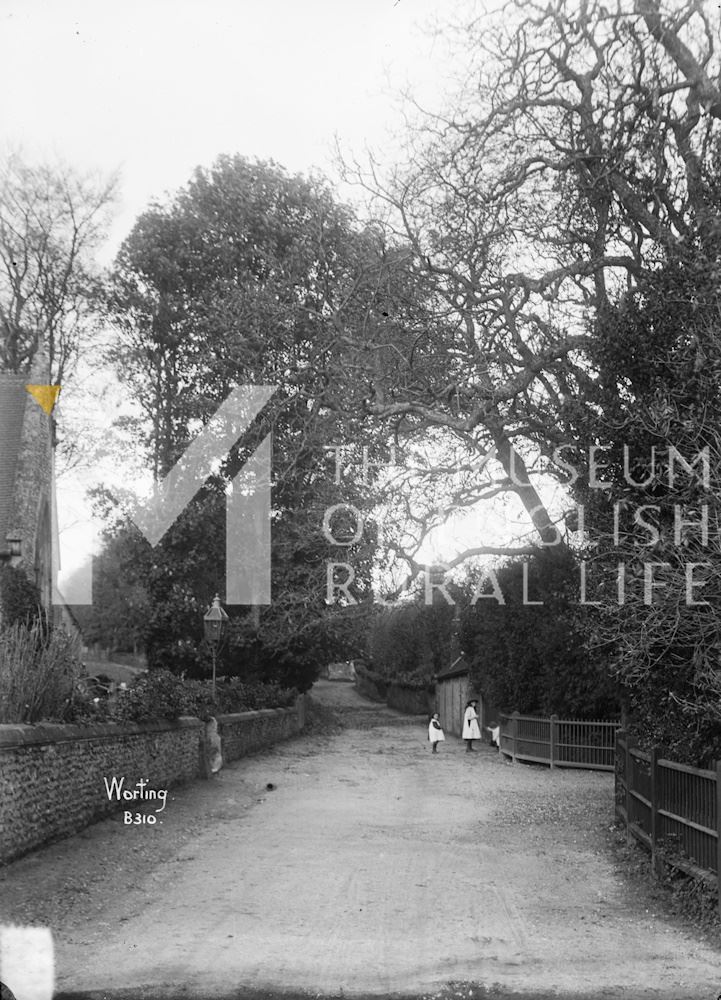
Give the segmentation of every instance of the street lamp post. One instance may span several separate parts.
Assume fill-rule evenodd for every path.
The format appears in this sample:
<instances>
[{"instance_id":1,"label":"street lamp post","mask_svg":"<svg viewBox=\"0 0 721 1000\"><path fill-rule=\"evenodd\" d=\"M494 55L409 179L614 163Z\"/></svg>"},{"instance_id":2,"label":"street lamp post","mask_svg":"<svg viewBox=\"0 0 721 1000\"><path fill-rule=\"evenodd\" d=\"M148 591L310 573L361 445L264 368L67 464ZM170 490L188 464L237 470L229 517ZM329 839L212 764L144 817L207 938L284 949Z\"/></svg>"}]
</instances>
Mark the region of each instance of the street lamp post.
<instances>
[{"instance_id":1,"label":"street lamp post","mask_svg":"<svg viewBox=\"0 0 721 1000\"><path fill-rule=\"evenodd\" d=\"M205 637L211 648L212 660L212 688L213 698L215 698L216 686L216 657L222 637L225 625L229 618L220 603L220 595L216 594L210 607L204 616L204 629Z\"/></svg>"}]
</instances>

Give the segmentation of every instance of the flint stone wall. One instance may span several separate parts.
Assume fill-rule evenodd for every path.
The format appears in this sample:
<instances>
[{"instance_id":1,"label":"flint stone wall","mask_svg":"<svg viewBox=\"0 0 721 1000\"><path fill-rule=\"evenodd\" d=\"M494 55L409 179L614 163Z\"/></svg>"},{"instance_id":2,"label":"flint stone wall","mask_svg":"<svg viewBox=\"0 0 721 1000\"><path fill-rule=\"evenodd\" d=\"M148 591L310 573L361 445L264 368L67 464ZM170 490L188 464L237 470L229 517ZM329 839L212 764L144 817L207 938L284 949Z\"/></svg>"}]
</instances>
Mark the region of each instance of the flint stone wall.
<instances>
[{"instance_id":1,"label":"flint stone wall","mask_svg":"<svg viewBox=\"0 0 721 1000\"><path fill-rule=\"evenodd\" d=\"M300 718L304 699L300 698L298 707L290 709L266 709L238 714L221 715L217 717L221 739L222 753L225 761L231 761L258 751L275 743L296 735L301 731L304 720Z\"/></svg>"},{"instance_id":2,"label":"flint stone wall","mask_svg":"<svg viewBox=\"0 0 721 1000\"><path fill-rule=\"evenodd\" d=\"M6 863L50 841L70 835L116 811L141 808L145 804L109 798L104 779L125 778L125 788L132 789L140 779L147 779L147 788L161 790L207 775L205 725L198 718L188 717L173 721L133 724L99 724L84 726L47 724L25 725L0 725L0 863ZM295 707L225 715L218 718L224 761L229 762L300 733L305 721L305 707L302 695Z\"/></svg>"}]
</instances>

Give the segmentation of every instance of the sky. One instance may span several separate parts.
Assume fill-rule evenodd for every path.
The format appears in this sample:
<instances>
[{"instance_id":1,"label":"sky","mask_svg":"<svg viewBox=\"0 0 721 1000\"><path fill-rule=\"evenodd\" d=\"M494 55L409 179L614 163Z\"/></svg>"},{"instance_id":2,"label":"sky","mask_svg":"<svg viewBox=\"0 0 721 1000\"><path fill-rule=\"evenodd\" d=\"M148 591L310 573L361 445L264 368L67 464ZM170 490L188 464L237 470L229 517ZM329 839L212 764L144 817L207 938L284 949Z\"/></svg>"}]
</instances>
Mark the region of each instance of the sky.
<instances>
[{"instance_id":1,"label":"sky","mask_svg":"<svg viewBox=\"0 0 721 1000\"><path fill-rule=\"evenodd\" d=\"M346 150L361 153L367 145L388 165L398 156L401 127L399 92L408 87L423 105L438 107L457 67L429 26L472 5L472 1L412 0L264 0L124 0L123 4L91 0L0 0L0 135L7 148L20 150L27 160L61 160L78 169L119 175L119 200L107 243L99 253L99 264L108 264L138 215L151 202L179 189L198 165L210 165L221 152L273 159L293 172L319 169L333 176L336 138ZM98 462L91 471L61 478L59 489L62 563L66 575L73 573L97 537L97 527L89 528L87 486L117 474L114 464ZM102 429L124 404L113 379L82 365L76 381L65 386L63 406L70 409L84 390L82 406L88 422ZM457 550L472 529L462 528L452 547ZM445 546L442 539L429 555L439 559ZM93 413L87 405L87 384L92 385Z\"/></svg>"},{"instance_id":2,"label":"sky","mask_svg":"<svg viewBox=\"0 0 721 1000\"><path fill-rule=\"evenodd\" d=\"M424 98L439 92L452 67L442 58L441 45L419 27L444 11L440 0L264 0L142 0L112 4L98 0L0 0L0 86L5 97L0 112L3 137L32 156L58 156L79 167L121 172L122 201L110 243L115 247L147 202L185 183L196 165L209 164L223 151L273 159L294 171L328 167L336 133L344 144L360 149L367 140L386 149L397 112L390 93L408 83Z\"/></svg>"}]
</instances>

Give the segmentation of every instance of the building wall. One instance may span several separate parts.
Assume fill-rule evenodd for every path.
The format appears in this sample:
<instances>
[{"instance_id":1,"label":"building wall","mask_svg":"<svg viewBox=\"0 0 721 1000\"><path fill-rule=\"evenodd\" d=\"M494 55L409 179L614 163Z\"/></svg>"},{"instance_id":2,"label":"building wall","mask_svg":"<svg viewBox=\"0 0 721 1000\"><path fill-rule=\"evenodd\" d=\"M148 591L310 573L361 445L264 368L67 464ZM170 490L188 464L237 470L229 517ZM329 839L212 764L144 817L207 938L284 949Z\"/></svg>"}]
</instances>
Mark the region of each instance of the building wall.
<instances>
[{"instance_id":1,"label":"building wall","mask_svg":"<svg viewBox=\"0 0 721 1000\"><path fill-rule=\"evenodd\" d=\"M38 587L45 607L49 608L51 603L51 555L52 479L52 417L47 415L29 394L25 403L22 433L18 452L13 500L7 530L7 538L20 540L21 546L20 556L13 560ZM48 380L40 368L28 379L28 383L45 384Z\"/></svg>"},{"instance_id":2,"label":"building wall","mask_svg":"<svg viewBox=\"0 0 721 1000\"><path fill-rule=\"evenodd\" d=\"M24 387L24 380L15 374L0 373L0 554L6 555L10 550L6 540L9 521L12 515L18 454L22 437L25 408L29 399Z\"/></svg>"},{"instance_id":3,"label":"building wall","mask_svg":"<svg viewBox=\"0 0 721 1000\"><path fill-rule=\"evenodd\" d=\"M147 788L161 790L208 774L204 759L206 749L204 724L195 717L176 721L140 724L77 726L44 724L0 726L0 862L7 862L47 842L73 834L110 813L153 804L122 801L109 797L104 779L125 778L124 789L137 787L137 782L147 779ZM295 707L222 716L218 720L224 760L231 761L299 733L304 725L304 702L302 697Z\"/></svg>"}]
</instances>

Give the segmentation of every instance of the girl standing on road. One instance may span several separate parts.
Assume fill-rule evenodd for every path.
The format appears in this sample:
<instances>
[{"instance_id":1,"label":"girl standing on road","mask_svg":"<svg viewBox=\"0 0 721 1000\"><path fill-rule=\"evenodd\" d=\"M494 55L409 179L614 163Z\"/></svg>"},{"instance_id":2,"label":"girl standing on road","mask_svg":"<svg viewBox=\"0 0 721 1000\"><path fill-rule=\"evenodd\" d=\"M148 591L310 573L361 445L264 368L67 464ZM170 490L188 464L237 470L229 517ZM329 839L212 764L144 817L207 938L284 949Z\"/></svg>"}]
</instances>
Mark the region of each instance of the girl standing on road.
<instances>
[{"instance_id":1,"label":"girl standing on road","mask_svg":"<svg viewBox=\"0 0 721 1000\"><path fill-rule=\"evenodd\" d=\"M445 737L439 719L439 713L434 713L429 722L429 733L428 737L431 743L432 750L433 754L437 752L438 742L445 741Z\"/></svg>"},{"instance_id":2,"label":"girl standing on road","mask_svg":"<svg viewBox=\"0 0 721 1000\"><path fill-rule=\"evenodd\" d=\"M462 737L466 742L466 751L470 753L473 749L472 744L473 739L480 739L481 735L479 726L477 708L478 700L472 699L467 702L464 716L462 733Z\"/></svg>"}]
</instances>

